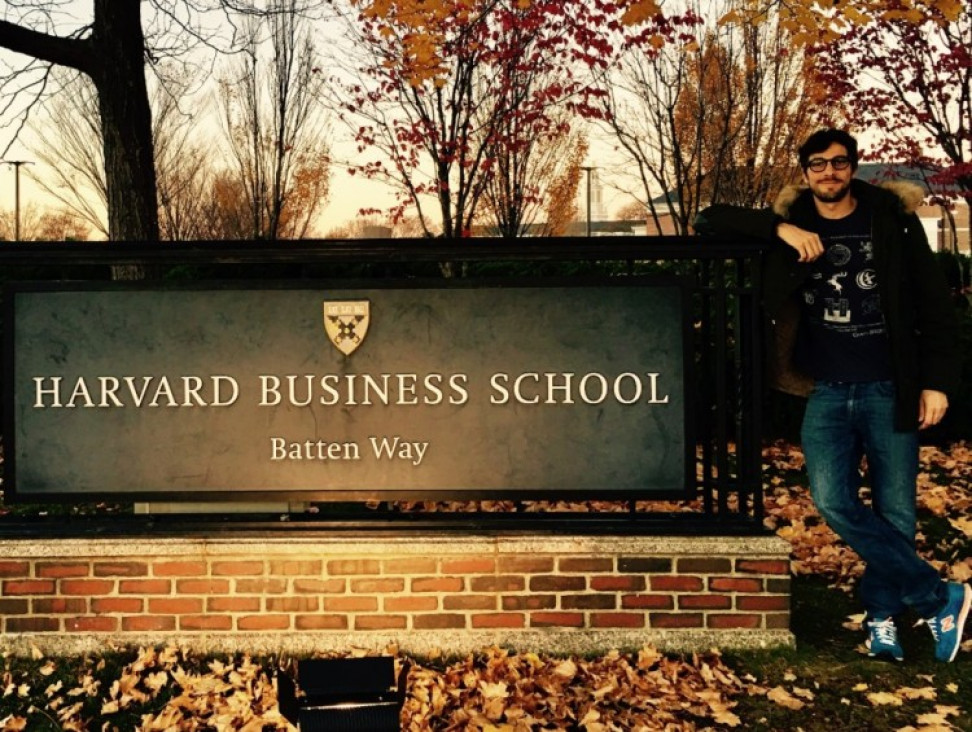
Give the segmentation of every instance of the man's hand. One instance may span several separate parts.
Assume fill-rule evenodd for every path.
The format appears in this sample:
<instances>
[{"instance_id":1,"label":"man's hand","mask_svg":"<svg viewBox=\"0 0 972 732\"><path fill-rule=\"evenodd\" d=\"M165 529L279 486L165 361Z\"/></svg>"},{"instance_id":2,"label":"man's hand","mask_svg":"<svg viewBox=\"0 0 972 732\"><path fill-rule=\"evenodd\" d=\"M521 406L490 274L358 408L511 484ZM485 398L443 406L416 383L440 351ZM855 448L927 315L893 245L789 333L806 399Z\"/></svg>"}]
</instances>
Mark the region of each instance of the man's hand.
<instances>
[{"instance_id":1,"label":"man's hand","mask_svg":"<svg viewBox=\"0 0 972 732\"><path fill-rule=\"evenodd\" d=\"M948 400L946 395L942 392L934 390L922 390L919 403L919 429L924 429L936 425L943 419L948 407Z\"/></svg>"},{"instance_id":2,"label":"man's hand","mask_svg":"<svg viewBox=\"0 0 972 732\"><path fill-rule=\"evenodd\" d=\"M812 262L823 254L824 248L819 236L815 233L807 231L787 222L781 222L777 227L776 233L779 238L798 252L798 262Z\"/></svg>"}]
</instances>

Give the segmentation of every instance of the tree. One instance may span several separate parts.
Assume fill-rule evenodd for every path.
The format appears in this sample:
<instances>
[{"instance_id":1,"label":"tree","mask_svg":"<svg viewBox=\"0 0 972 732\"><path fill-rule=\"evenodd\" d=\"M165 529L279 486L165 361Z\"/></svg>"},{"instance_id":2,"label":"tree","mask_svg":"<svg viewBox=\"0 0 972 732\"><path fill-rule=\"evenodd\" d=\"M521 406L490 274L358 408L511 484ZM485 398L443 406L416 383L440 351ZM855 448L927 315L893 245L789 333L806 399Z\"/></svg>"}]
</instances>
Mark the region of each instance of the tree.
<instances>
[{"instance_id":1,"label":"tree","mask_svg":"<svg viewBox=\"0 0 972 732\"><path fill-rule=\"evenodd\" d=\"M568 226L577 216L576 200L581 174L581 168L587 155L588 145L583 134L564 125L559 135L528 141L521 145L500 147L496 152L491 171L484 193L484 204L481 220L503 238L523 237L529 232L536 236L556 236L565 234Z\"/></svg>"},{"instance_id":2,"label":"tree","mask_svg":"<svg viewBox=\"0 0 972 732\"><path fill-rule=\"evenodd\" d=\"M98 107L102 122L102 138L106 172L106 191L108 200L109 238L148 241L158 240L158 222L149 101L144 70L145 42L141 20L142 3L136 0L92 0L93 10L91 24L73 36L61 36L0 19L0 46L49 65L37 81L32 82L41 91L47 86L51 64L77 70L89 77L97 92ZM33 64L29 64L6 78L2 90L9 91ZM25 7L25 17L37 17L40 11L32 5Z\"/></svg>"},{"instance_id":3,"label":"tree","mask_svg":"<svg viewBox=\"0 0 972 732\"><path fill-rule=\"evenodd\" d=\"M792 154L797 143L817 124L818 93L801 53L792 51L789 36L780 23L773 20L742 28L703 19L721 16L712 6L690 6L682 16L658 17L625 32L626 55L608 81L596 112L617 140L631 174L627 192L643 204L655 229L661 231L661 214L669 213L676 233L687 234L698 207L711 202L728 202L744 205L761 205L796 173Z\"/></svg>"},{"instance_id":4,"label":"tree","mask_svg":"<svg viewBox=\"0 0 972 732\"><path fill-rule=\"evenodd\" d=\"M20 212L20 238L24 241L75 241L88 240L90 233L89 228L70 211L64 209L56 210L45 210L33 204L27 204ZM15 212L0 209L0 241L13 240L16 228Z\"/></svg>"},{"instance_id":5,"label":"tree","mask_svg":"<svg viewBox=\"0 0 972 732\"><path fill-rule=\"evenodd\" d=\"M9 66L0 76L0 113L16 115L14 138L35 104L49 91L52 69L61 66L87 75L96 90L101 126L108 214L108 233L111 240L154 241L160 237L150 104L145 69L146 58L156 63L168 56L185 52L194 42L213 50L233 48L237 14L260 14L248 0L92 0L89 22L64 24L60 4L54 0L7 1L0 24L0 47L26 57L26 62ZM226 22L217 34L202 24L200 18L210 12L222 12ZM143 19L152 32L158 34L147 39L143 29ZM301 12L316 4L309 0L301 6ZM13 106L23 97L18 116Z\"/></svg>"},{"instance_id":6,"label":"tree","mask_svg":"<svg viewBox=\"0 0 972 732\"><path fill-rule=\"evenodd\" d=\"M245 238L299 238L305 234L320 204L326 199L329 173L329 153L324 138L324 123L318 104L323 79L309 31L298 14L300 0L274 0L264 22L250 19L247 45L231 77L221 81L220 92L226 136L229 143L233 170L238 179L251 222ZM265 21L272 56L268 60L261 53L260 34Z\"/></svg>"},{"instance_id":7,"label":"tree","mask_svg":"<svg viewBox=\"0 0 972 732\"><path fill-rule=\"evenodd\" d=\"M440 3L424 11L421 35L412 24L414 18L386 4L370 4L357 16L347 18L352 44L339 53L358 53L344 68L346 83L329 98L351 130L360 154L372 154L372 159L350 165L349 172L383 180L397 187L400 195L395 217L412 207L429 236L438 222L445 237L467 236L497 165L523 153L531 144L556 138L565 132L554 110L566 100L582 99L588 90L573 68L603 68L612 51L591 29L609 23L608 14L593 1L525 2L518 0L482 0L471 3ZM437 223L426 209L427 196L436 202ZM509 201L516 199L512 177Z\"/></svg>"},{"instance_id":8,"label":"tree","mask_svg":"<svg viewBox=\"0 0 972 732\"><path fill-rule=\"evenodd\" d=\"M899 0L889 0L887 13L867 24L851 28L829 43L820 45L813 51L832 96L844 100L856 125L881 133L868 158L900 162L925 171L932 190L944 201L948 193L959 194L972 204L972 9L967 4L955 18L946 12L948 8L932 5L916 9Z\"/></svg>"},{"instance_id":9,"label":"tree","mask_svg":"<svg viewBox=\"0 0 972 732\"><path fill-rule=\"evenodd\" d=\"M29 173L38 186L52 196L63 206L104 236L108 237L107 208L107 197L100 117L95 90L86 77L74 74L57 81L61 91L48 100L39 119L32 127L40 142L30 146L32 155L37 159L38 167Z\"/></svg>"}]
</instances>

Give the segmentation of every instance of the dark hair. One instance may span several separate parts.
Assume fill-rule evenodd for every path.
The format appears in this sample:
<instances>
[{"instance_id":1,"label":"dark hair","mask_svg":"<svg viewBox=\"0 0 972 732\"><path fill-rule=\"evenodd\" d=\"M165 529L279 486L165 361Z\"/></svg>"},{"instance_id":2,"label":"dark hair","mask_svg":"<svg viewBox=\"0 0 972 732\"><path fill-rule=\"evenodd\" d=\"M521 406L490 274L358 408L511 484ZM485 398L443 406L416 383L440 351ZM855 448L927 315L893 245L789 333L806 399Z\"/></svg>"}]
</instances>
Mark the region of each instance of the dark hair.
<instances>
[{"instance_id":1,"label":"dark hair","mask_svg":"<svg viewBox=\"0 0 972 732\"><path fill-rule=\"evenodd\" d=\"M852 170L856 170L858 166L858 147L856 139L845 131L836 129L823 129L812 134L798 150L800 168L806 172L809 164L810 157L815 154L824 152L833 144L840 144L846 148L848 157L850 158Z\"/></svg>"}]
</instances>

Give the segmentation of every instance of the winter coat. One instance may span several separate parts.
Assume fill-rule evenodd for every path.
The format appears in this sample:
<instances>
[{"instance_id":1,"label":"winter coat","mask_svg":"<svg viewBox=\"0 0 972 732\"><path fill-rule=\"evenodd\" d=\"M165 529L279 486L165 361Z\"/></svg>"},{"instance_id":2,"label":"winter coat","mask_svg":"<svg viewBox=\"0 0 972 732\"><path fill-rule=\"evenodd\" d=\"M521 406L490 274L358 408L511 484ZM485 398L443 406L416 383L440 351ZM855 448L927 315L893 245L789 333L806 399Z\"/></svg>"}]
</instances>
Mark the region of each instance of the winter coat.
<instances>
[{"instance_id":1,"label":"winter coat","mask_svg":"<svg viewBox=\"0 0 972 732\"><path fill-rule=\"evenodd\" d=\"M872 212L872 236L879 295L889 339L892 373L896 396L895 430L916 430L920 392L928 388L953 395L959 383L958 330L955 309L950 300L946 281L929 247L923 228L915 212L925 196L921 187L909 182L892 182L876 186L854 178L851 194ZM812 388L812 379L799 368L800 359L794 357L801 344L799 291L812 270L810 264L798 262L796 251L776 237L776 226L783 220L812 232L817 218L812 193L804 186L789 186L780 193L771 209L757 210L727 205L715 205L701 211L694 224L697 233L747 237L774 242L763 259L764 307L769 318L771 386L782 391L806 396Z\"/></svg>"}]
</instances>

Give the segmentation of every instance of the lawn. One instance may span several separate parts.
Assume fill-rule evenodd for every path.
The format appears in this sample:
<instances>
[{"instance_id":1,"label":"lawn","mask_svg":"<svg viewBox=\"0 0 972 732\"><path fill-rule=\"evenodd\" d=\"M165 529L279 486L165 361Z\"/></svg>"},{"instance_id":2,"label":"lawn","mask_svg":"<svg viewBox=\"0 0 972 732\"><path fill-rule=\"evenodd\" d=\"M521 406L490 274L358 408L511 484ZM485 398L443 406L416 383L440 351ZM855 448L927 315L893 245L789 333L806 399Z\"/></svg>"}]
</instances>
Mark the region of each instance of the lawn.
<instances>
[{"instance_id":1,"label":"lawn","mask_svg":"<svg viewBox=\"0 0 972 732\"><path fill-rule=\"evenodd\" d=\"M859 608L852 595L861 564L820 521L808 499L799 451L780 443L766 449L767 525L793 544L793 627L797 649L686 656L664 655L649 647L589 658L540 656L491 647L466 658L407 658L391 649L400 664L410 664L403 730L660 730L901 731L972 730L972 642L967 640L954 664L936 663L928 630L903 623L902 640L908 658L901 664L872 661L862 653L863 634L855 627ZM84 658L48 658L39 647L31 658L3 655L0 718L4 730L293 730L278 714L272 676L281 658L201 657L179 648L113 649ZM920 551L954 579L968 581L972 572L972 452L967 444L956 444L945 450L923 447L919 501L921 521Z\"/></svg>"}]
</instances>

